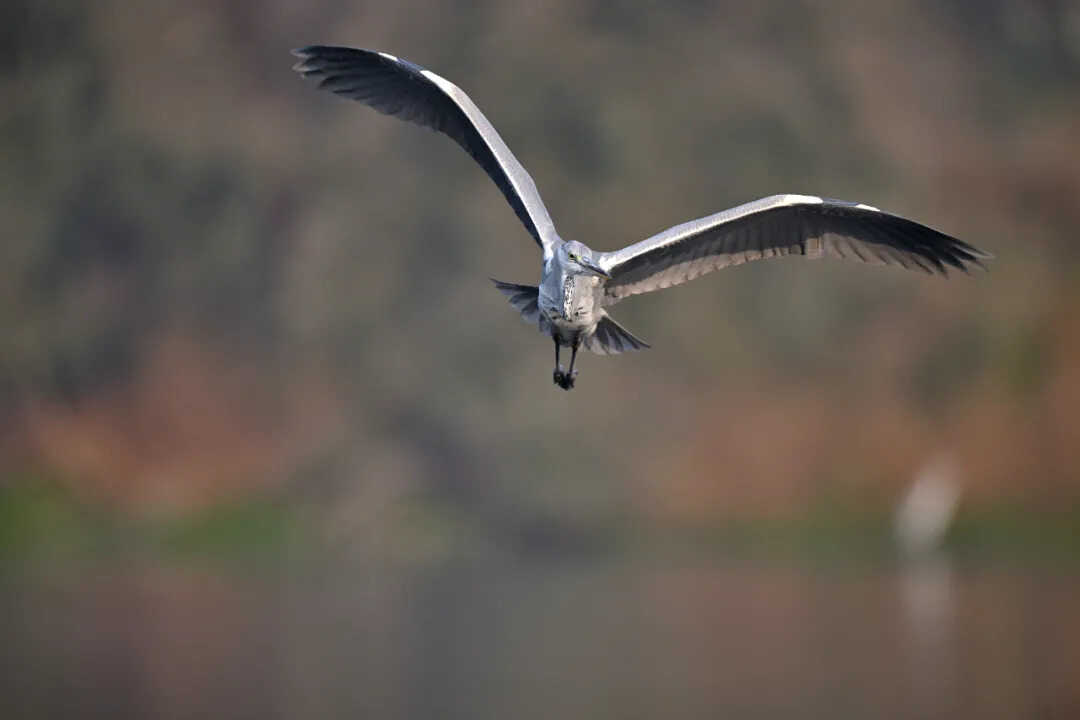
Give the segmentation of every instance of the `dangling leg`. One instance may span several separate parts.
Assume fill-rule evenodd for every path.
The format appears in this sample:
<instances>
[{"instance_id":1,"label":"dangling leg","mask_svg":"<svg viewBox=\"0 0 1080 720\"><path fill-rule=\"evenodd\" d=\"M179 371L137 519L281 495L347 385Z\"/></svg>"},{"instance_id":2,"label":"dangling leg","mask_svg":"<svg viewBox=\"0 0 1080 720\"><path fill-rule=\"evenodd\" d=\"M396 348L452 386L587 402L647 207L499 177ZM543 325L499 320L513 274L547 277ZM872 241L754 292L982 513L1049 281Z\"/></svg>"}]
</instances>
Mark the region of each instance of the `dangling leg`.
<instances>
[{"instance_id":1,"label":"dangling leg","mask_svg":"<svg viewBox=\"0 0 1080 720\"><path fill-rule=\"evenodd\" d=\"M580 340L575 339L572 345L572 354L569 368L565 376L565 385L562 386L568 390L574 387L574 383L577 373L574 368L576 357L580 344Z\"/></svg>"},{"instance_id":2,"label":"dangling leg","mask_svg":"<svg viewBox=\"0 0 1080 720\"><path fill-rule=\"evenodd\" d=\"M574 365L578 349L580 345L579 340L572 343L572 354L569 371L563 373L560 366L556 371L555 382L565 390L569 390L573 388L576 374L574 370Z\"/></svg>"},{"instance_id":3,"label":"dangling leg","mask_svg":"<svg viewBox=\"0 0 1080 720\"><path fill-rule=\"evenodd\" d=\"M555 368L553 374L553 382L562 388L566 377L560 362L560 345L558 339L554 337L555 351Z\"/></svg>"}]
</instances>

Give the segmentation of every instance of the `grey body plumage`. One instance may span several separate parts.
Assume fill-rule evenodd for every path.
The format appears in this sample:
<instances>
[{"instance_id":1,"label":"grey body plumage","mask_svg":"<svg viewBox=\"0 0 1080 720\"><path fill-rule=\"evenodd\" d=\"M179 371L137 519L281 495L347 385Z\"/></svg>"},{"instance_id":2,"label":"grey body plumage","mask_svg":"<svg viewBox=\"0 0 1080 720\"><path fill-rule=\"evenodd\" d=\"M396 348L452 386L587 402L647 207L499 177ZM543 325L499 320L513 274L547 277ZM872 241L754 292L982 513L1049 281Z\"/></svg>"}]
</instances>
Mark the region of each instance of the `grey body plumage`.
<instances>
[{"instance_id":1,"label":"grey body plumage","mask_svg":"<svg viewBox=\"0 0 1080 720\"><path fill-rule=\"evenodd\" d=\"M775 195L679 225L615 252L596 252L581 243L560 238L533 180L482 113L459 87L432 72L387 53L342 47L310 46L293 51L301 59L293 68L306 77L319 78L319 87L366 104L379 111L444 133L460 145L491 177L542 251L542 272L539 287L493 281L525 320L553 339L556 350L555 383L566 390L574 387L576 355L580 346L602 355L650 347L607 316L607 308L626 297L681 284L708 272L747 261L786 255L803 255L814 259L828 255L877 264L889 264L945 275L948 267L964 270L992 256L968 244L926 226L863 204L797 194ZM559 364L559 347L571 347L571 361L567 371Z\"/></svg>"}]
</instances>

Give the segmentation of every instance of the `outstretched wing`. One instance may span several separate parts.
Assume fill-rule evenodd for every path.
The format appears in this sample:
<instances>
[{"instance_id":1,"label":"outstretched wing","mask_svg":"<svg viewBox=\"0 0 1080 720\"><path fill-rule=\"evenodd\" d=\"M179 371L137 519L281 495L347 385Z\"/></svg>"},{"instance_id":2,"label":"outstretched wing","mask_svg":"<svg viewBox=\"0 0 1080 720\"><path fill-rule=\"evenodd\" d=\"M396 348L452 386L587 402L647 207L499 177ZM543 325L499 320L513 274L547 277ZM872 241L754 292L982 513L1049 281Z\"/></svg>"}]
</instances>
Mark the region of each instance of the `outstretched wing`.
<instances>
[{"instance_id":1,"label":"outstretched wing","mask_svg":"<svg viewBox=\"0 0 1080 720\"><path fill-rule=\"evenodd\" d=\"M465 93L451 82L428 70L387 53L343 47L309 46L292 51L300 60L293 68L306 77L320 78L319 87L361 102L380 112L430 128L449 136L471 155L497 185L526 228L543 250L546 260L559 240L552 221L532 178L511 152L492 125Z\"/></svg>"},{"instance_id":2,"label":"outstretched wing","mask_svg":"<svg viewBox=\"0 0 1080 720\"><path fill-rule=\"evenodd\" d=\"M684 283L710 271L754 260L786 255L804 255L812 259L828 255L875 264L888 264L947 275L947 265L966 271L968 265L982 266L980 260L993 257L973 246L918 223L862 204L802 195L771 196L674 227L618 251L601 254L599 263L613 278L606 283L606 305L623 298Z\"/></svg>"}]
</instances>

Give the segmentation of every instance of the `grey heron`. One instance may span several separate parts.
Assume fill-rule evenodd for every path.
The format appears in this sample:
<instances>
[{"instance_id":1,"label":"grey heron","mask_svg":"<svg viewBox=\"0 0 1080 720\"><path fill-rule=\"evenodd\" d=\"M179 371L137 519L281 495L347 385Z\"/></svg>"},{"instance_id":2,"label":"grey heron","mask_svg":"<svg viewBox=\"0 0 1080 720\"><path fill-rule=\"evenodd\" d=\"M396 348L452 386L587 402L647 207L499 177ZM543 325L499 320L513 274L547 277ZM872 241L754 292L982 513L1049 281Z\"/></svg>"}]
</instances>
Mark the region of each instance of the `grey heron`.
<instances>
[{"instance_id":1,"label":"grey heron","mask_svg":"<svg viewBox=\"0 0 1080 720\"><path fill-rule=\"evenodd\" d=\"M597 252L580 242L561 239L532 179L481 111L459 87L429 70L388 53L363 49L314 45L292 51L300 59L293 68L304 76L319 80L318 87L361 102L380 112L447 134L471 156L494 181L542 252L542 271L539 286L493 281L523 318L555 341L554 383L567 391L575 385L577 352L583 347L597 354L615 354L650 347L611 318L606 310L625 297L678 285L714 270L772 256L801 255L814 259L827 255L946 274L948 266L962 270L992 256L973 246L931 228L865 204L801 194L776 194L670 228L614 252ZM564 370L559 360L562 346L571 349L570 366Z\"/></svg>"}]
</instances>

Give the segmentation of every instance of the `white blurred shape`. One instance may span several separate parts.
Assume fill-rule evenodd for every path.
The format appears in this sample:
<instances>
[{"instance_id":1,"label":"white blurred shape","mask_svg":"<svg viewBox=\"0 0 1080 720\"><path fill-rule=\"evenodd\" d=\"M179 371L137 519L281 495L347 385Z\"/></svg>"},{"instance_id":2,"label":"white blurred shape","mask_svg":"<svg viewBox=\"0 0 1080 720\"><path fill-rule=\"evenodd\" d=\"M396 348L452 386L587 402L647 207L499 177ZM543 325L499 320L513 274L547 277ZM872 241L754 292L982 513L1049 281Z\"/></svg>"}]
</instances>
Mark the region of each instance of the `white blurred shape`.
<instances>
[{"instance_id":1,"label":"white blurred shape","mask_svg":"<svg viewBox=\"0 0 1080 720\"><path fill-rule=\"evenodd\" d=\"M949 456L939 456L926 464L916 475L910 487L896 507L894 525L896 540L906 557L899 574L900 592L910 654L911 700L919 717L943 717L949 714L950 700L955 697L957 679L954 672L956 653L953 626L956 609L954 575L949 558L942 547L944 537L954 518L960 497L957 466Z\"/></svg>"},{"instance_id":2,"label":"white blurred shape","mask_svg":"<svg viewBox=\"0 0 1080 720\"><path fill-rule=\"evenodd\" d=\"M894 520L894 531L900 547L907 553L913 555L925 554L940 546L953 519L959 502L960 492L955 461L948 457L939 457L927 464L916 476L911 486L896 508Z\"/></svg>"}]
</instances>

